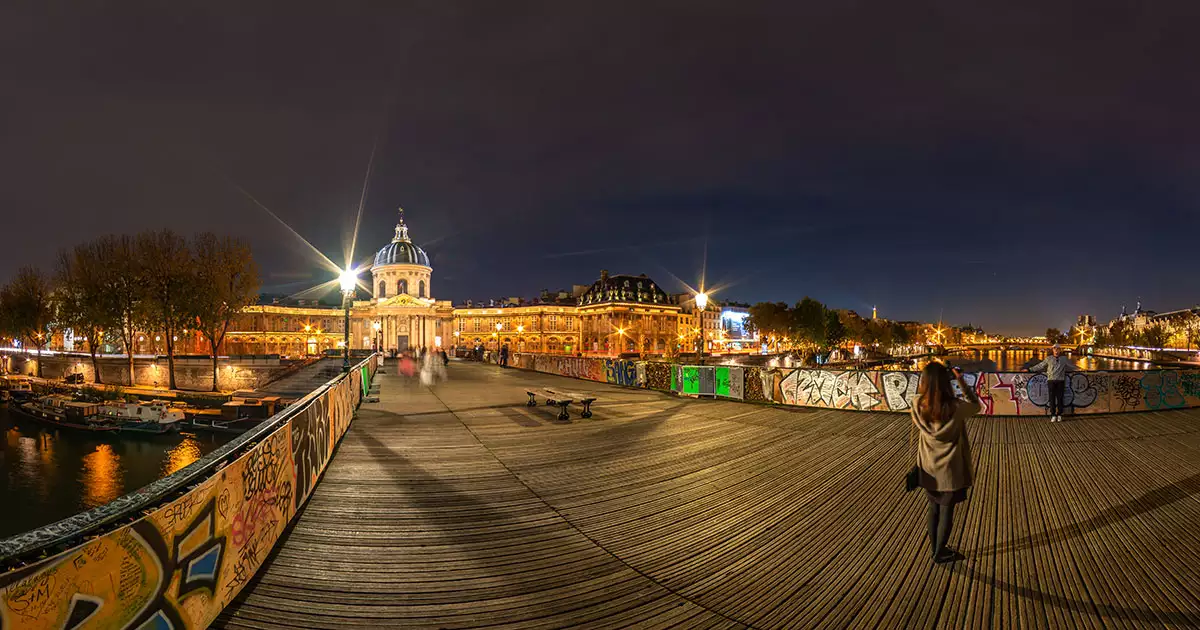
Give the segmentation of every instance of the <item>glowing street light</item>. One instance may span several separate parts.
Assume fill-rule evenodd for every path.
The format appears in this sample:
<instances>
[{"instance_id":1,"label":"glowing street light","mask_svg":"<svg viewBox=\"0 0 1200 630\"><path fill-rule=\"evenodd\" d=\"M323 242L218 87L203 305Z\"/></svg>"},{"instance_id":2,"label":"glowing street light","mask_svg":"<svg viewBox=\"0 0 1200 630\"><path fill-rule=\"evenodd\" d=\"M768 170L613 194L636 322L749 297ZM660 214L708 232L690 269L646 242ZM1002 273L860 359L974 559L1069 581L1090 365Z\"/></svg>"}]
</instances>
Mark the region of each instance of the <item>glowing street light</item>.
<instances>
[{"instance_id":1,"label":"glowing street light","mask_svg":"<svg viewBox=\"0 0 1200 630\"><path fill-rule=\"evenodd\" d=\"M696 310L697 323L703 326L703 313L708 303L709 296L705 292L701 291L695 294L694 299ZM697 357L699 365L703 365L703 334L700 334L700 329L697 329Z\"/></svg>"},{"instance_id":2,"label":"glowing street light","mask_svg":"<svg viewBox=\"0 0 1200 630\"><path fill-rule=\"evenodd\" d=\"M375 351L377 352L381 351L381 330L382 326L380 321L376 320L372 325L375 332Z\"/></svg>"},{"instance_id":3,"label":"glowing street light","mask_svg":"<svg viewBox=\"0 0 1200 630\"><path fill-rule=\"evenodd\" d=\"M350 309L355 292L357 283L357 270L347 268L339 274L339 282L343 297L344 321L343 358L343 372L349 372L350 368L349 354L350 338Z\"/></svg>"}]
</instances>

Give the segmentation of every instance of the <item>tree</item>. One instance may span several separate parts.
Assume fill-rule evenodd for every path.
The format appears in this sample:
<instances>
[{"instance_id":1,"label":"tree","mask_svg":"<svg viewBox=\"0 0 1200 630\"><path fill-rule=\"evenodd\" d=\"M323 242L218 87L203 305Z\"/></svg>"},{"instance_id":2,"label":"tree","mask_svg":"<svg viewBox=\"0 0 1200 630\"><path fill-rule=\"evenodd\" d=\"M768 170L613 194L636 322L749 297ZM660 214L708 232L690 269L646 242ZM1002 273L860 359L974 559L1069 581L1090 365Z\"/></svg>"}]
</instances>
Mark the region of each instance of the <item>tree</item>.
<instances>
[{"instance_id":1,"label":"tree","mask_svg":"<svg viewBox=\"0 0 1200 630\"><path fill-rule=\"evenodd\" d=\"M747 321L748 325L765 337L769 337L776 350L779 350L780 340L789 334L790 320L789 309L785 303L760 302L750 307Z\"/></svg>"},{"instance_id":2,"label":"tree","mask_svg":"<svg viewBox=\"0 0 1200 630\"><path fill-rule=\"evenodd\" d=\"M807 296L797 303L792 313L792 336L812 346L817 347L824 345L825 339L826 309L822 303Z\"/></svg>"},{"instance_id":3,"label":"tree","mask_svg":"<svg viewBox=\"0 0 1200 630\"><path fill-rule=\"evenodd\" d=\"M37 348L37 376L41 378L43 371L41 354L52 334L55 317L51 283L40 271L32 267L22 267L14 278L3 290L0 299L8 316L11 326L27 345L31 344Z\"/></svg>"},{"instance_id":4,"label":"tree","mask_svg":"<svg viewBox=\"0 0 1200 630\"><path fill-rule=\"evenodd\" d=\"M1147 347L1154 348L1164 348L1171 334L1161 322L1146 326L1139 334L1141 344Z\"/></svg>"},{"instance_id":5,"label":"tree","mask_svg":"<svg viewBox=\"0 0 1200 630\"><path fill-rule=\"evenodd\" d=\"M870 327L867 320L850 311L837 311L838 315L839 321L844 331L844 337L849 340L865 345L869 345L873 340L870 333Z\"/></svg>"},{"instance_id":6,"label":"tree","mask_svg":"<svg viewBox=\"0 0 1200 630\"><path fill-rule=\"evenodd\" d=\"M1054 328L1048 328L1046 332L1046 337L1047 343L1054 344L1062 343L1064 336L1058 329Z\"/></svg>"},{"instance_id":7,"label":"tree","mask_svg":"<svg viewBox=\"0 0 1200 630\"><path fill-rule=\"evenodd\" d=\"M188 325L190 317L195 317L188 306L196 291L193 257L186 240L171 230L139 234L135 240L138 266L137 278L143 290L142 320L148 329L161 330L167 348L169 389L177 389L175 375L175 343L177 333Z\"/></svg>"},{"instance_id":8,"label":"tree","mask_svg":"<svg viewBox=\"0 0 1200 630\"><path fill-rule=\"evenodd\" d=\"M1123 320L1118 320L1112 324L1109 328L1107 337L1112 346L1128 346L1132 340L1132 332L1128 323Z\"/></svg>"},{"instance_id":9,"label":"tree","mask_svg":"<svg viewBox=\"0 0 1200 630\"><path fill-rule=\"evenodd\" d=\"M194 289L191 295L190 308L196 320L196 327L210 344L213 372L212 391L218 391L218 353L235 314L257 301L259 285L258 271L248 246L235 239L218 237L211 233L202 233L195 238L192 247L195 278Z\"/></svg>"},{"instance_id":10,"label":"tree","mask_svg":"<svg viewBox=\"0 0 1200 630\"><path fill-rule=\"evenodd\" d=\"M837 312L833 310L827 310L825 314L824 338L824 342L827 347L832 348L839 346L846 339L846 329L841 320Z\"/></svg>"},{"instance_id":11,"label":"tree","mask_svg":"<svg viewBox=\"0 0 1200 630\"><path fill-rule=\"evenodd\" d=\"M145 290L140 280L141 268L136 239L127 235L102 237L92 243L94 262L99 276L104 314L101 318L110 331L116 329L115 338L121 341L127 360L128 381L131 386L135 384L134 354L136 337L139 327L145 320L143 303Z\"/></svg>"},{"instance_id":12,"label":"tree","mask_svg":"<svg viewBox=\"0 0 1200 630\"><path fill-rule=\"evenodd\" d=\"M110 299L105 281L104 261L100 259L98 246L94 242L77 245L72 251L60 251L55 299L59 325L71 329L75 334L84 337L87 341L96 382L101 384L102 380L96 349L103 343L103 330L116 325L116 321L112 316L108 303Z\"/></svg>"}]
</instances>

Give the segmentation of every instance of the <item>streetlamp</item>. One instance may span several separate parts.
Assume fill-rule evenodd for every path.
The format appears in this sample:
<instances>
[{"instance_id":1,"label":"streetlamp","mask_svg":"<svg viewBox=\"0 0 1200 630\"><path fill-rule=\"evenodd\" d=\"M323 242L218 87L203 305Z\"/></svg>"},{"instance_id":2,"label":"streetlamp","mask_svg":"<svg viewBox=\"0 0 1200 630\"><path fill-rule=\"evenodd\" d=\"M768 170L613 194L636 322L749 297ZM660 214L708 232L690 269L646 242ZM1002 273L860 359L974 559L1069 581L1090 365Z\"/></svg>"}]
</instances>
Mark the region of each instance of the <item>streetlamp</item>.
<instances>
[{"instance_id":1,"label":"streetlamp","mask_svg":"<svg viewBox=\"0 0 1200 630\"><path fill-rule=\"evenodd\" d=\"M350 310L355 290L357 280L356 275L356 271L351 269L346 269L340 274L339 281L343 297L344 321L343 364L343 372L349 372L350 368L349 352L350 330Z\"/></svg>"},{"instance_id":2,"label":"streetlamp","mask_svg":"<svg viewBox=\"0 0 1200 630\"><path fill-rule=\"evenodd\" d=\"M703 365L703 314L708 302L708 295L703 292L698 292L694 297L696 315L699 326L699 332L697 338L697 357L699 365Z\"/></svg>"},{"instance_id":3,"label":"streetlamp","mask_svg":"<svg viewBox=\"0 0 1200 630\"><path fill-rule=\"evenodd\" d=\"M375 332L375 351L378 352L380 351L381 341L381 322L377 320L373 323L373 328Z\"/></svg>"},{"instance_id":4,"label":"streetlamp","mask_svg":"<svg viewBox=\"0 0 1200 630\"><path fill-rule=\"evenodd\" d=\"M518 324L516 328L518 335L518 347L520 352L524 352L523 339L523 334L524 328L523 324Z\"/></svg>"}]
</instances>

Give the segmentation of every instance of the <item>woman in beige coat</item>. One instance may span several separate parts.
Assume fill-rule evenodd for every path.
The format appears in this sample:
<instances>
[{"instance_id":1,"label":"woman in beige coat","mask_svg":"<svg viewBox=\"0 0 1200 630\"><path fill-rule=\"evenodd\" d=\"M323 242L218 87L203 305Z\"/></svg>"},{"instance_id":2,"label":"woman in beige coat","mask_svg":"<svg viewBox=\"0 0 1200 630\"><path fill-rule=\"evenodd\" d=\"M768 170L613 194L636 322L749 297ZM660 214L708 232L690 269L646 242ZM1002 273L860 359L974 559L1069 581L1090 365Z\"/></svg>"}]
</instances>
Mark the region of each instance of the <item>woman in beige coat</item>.
<instances>
[{"instance_id":1,"label":"woman in beige coat","mask_svg":"<svg viewBox=\"0 0 1200 630\"><path fill-rule=\"evenodd\" d=\"M966 419L978 413L981 407L974 391L964 380L961 370L955 369L954 373L966 400L956 399L951 383L951 372L945 365L932 361L922 371L917 399L911 410L912 420L918 431L917 465L920 471L920 486L925 489L928 500L928 533L934 562L942 563L954 561L962 557L955 551L947 547L953 519L954 505L964 500L973 481L970 447L966 427Z\"/></svg>"}]
</instances>

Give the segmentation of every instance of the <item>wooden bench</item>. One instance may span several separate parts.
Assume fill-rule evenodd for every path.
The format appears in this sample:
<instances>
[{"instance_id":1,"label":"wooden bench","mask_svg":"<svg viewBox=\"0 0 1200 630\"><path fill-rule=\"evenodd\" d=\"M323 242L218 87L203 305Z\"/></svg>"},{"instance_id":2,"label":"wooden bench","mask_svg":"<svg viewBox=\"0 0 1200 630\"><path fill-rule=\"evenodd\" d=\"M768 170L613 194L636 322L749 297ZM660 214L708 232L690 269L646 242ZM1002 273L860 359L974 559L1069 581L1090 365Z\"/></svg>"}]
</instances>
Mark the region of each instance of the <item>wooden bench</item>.
<instances>
[{"instance_id":1,"label":"wooden bench","mask_svg":"<svg viewBox=\"0 0 1200 630\"><path fill-rule=\"evenodd\" d=\"M552 388L543 388L540 394L546 397L546 406L557 406L561 408L557 420L569 420L569 415L567 409L570 404L577 401L583 406L580 418L591 418L590 406L597 398L576 392L569 392ZM531 407L537 405L536 399L537 391L530 389L524 391L529 398L527 405Z\"/></svg>"}]
</instances>

